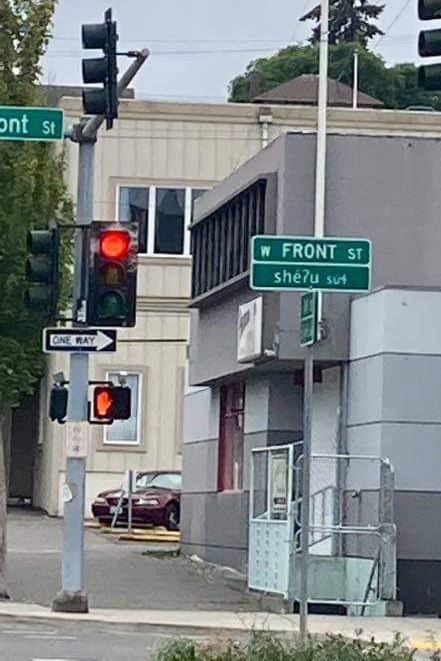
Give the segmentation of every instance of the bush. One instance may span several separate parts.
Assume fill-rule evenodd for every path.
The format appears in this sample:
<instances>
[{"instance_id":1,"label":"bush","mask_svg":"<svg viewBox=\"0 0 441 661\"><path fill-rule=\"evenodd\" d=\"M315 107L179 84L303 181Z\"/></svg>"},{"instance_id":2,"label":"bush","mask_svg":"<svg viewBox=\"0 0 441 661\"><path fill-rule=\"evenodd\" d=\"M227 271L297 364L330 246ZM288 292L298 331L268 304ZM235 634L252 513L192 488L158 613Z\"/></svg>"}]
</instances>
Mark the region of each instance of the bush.
<instances>
[{"instance_id":1,"label":"bush","mask_svg":"<svg viewBox=\"0 0 441 661\"><path fill-rule=\"evenodd\" d=\"M216 641L206 644L195 643L189 640L177 640L168 645L156 654L155 661L412 661L415 657L415 651L405 646L403 640L397 637L393 644L380 643L373 640L366 642L359 639L353 640L348 640L340 636L329 636L323 640L309 639L306 644L302 645L298 641L290 642L264 634L253 634L248 644L241 644L231 640L225 641ZM436 654L431 657L436 661L440 658Z\"/></svg>"}]
</instances>

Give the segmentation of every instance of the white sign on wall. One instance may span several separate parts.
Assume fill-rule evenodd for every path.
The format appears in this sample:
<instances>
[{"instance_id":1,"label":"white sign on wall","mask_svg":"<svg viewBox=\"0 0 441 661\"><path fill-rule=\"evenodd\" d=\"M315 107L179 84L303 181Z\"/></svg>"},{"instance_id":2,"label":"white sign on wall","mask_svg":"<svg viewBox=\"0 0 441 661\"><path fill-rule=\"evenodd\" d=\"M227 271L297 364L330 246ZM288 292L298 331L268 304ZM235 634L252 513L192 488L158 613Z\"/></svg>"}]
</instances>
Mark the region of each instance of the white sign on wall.
<instances>
[{"instance_id":1,"label":"white sign on wall","mask_svg":"<svg viewBox=\"0 0 441 661\"><path fill-rule=\"evenodd\" d=\"M258 297L250 301L239 306L238 314L237 335L237 362L251 362L260 356L262 351L262 297Z\"/></svg>"},{"instance_id":2,"label":"white sign on wall","mask_svg":"<svg viewBox=\"0 0 441 661\"><path fill-rule=\"evenodd\" d=\"M89 425L87 421L77 421L75 422L70 422L66 423L66 456L69 457L82 458L87 457L88 444L89 440Z\"/></svg>"}]
</instances>

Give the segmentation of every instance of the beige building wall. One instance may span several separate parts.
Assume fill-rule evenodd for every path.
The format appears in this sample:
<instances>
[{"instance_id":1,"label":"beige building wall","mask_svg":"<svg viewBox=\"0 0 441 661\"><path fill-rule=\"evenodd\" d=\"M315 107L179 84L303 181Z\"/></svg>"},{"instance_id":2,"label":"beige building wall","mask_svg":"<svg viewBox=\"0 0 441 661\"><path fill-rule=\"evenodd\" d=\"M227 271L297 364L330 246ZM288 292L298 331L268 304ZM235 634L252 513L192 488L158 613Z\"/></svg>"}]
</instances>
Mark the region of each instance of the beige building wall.
<instances>
[{"instance_id":1,"label":"beige building wall","mask_svg":"<svg viewBox=\"0 0 441 661\"><path fill-rule=\"evenodd\" d=\"M263 106L248 104L200 104L126 100L120 104L120 117L111 132L101 131L96 150L94 220L117 221L119 186L148 186L210 188L228 175L273 139L285 131L314 131L316 124L316 109L309 107L281 106ZM90 379L102 379L109 370L134 371L141 375L139 442L135 444L112 444L104 442L105 428L93 426L87 460L86 515L90 515L90 503L98 491L120 485L125 469L149 470L181 468L182 415L188 330L187 304L190 296L190 272L189 237L187 233L184 256L153 255L153 243L150 236L147 254L139 255L137 326L132 330L118 330L118 352L91 357ZM35 485L34 504L54 515L62 515L60 490L64 480L65 450L65 427L47 419L47 389L51 382L50 376L42 385L40 434L35 467ZM329 132L395 135L440 136L441 126L438 113L414 113L398 111L331 109L329 115ZM66 180L72 196L76 198L78 147L66 140ZM80 99L66 98L62 101L68 126L81 115ZM52 354L47 374L63 370L68 376L68 361L63 354Z\"/></svg>"}]
</instances>

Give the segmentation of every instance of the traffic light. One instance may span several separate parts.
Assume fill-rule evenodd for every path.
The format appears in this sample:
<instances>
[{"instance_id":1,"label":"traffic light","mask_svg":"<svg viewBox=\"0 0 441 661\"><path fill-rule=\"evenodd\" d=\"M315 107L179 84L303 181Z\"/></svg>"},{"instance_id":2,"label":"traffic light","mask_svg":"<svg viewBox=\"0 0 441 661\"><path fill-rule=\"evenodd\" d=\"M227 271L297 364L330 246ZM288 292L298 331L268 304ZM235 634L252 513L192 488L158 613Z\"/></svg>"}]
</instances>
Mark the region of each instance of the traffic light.
<instances>
[{"instance_id":1,"label":"traffic light","mask_svg":"<svg viewBox=\"0 0 441 661\"><path fill-rule=\"evenodd\" d=\"M418 52L421 57L431 57L441 55L441 29L423 30L419 33L418 47ZM419 84L427 90L441 90L441 63L437 63L419 67L418 80L419 78ZM441 0L418 0L418 15L421 20L435 20L441 18Z\"/></svg>"},{"instance_id":2,"label":"traffic light","mask_svg":"<svg viewBox=\"0 0 441 661\"><path fill-rule=\"evenodd\" d=\"M30 255L26 261L25 267L27 280L33 284L25 291L24 302L28 309L43 312L48 318L53 318L56 313L59 291L59 232L55 229L50 230L37 230L28 232L27 239L27 247Z\"/></svg>"},{"instance_id":3,"label":"traffic light","mask_svg":"<svg viewBox=\"0 0 441 661\"><path fill-rule=\"evenodd\" d=\"M121 327L135 327L136 319L137 258L138 246L138 223L124 223L119 225L112 223L93 222L91 226L90 233L89 277L87 315L87 321L88 325L100 327L112 326Z\"/></svg>"},{"instance_id":4,"label":"traffic light","mask_svg":"<svg viewBox=\"0 0 441 661\"><path fill-rule=\"evenodd\" d=\"M107 129L111 129L113 125L113 120L118 117L117 70L117 43L118 39L116 22L112 20L112 10L108 9L105 13L105 22L101 24L88 24L82 25L82 44L84 49L102 49L105 57L83 59L82 64L83 80L85 84L91 84L101 83L103 88L88 89L83 91L83 101L84 113L92 115L104 115L106 119Z\"/></svg>"},{"instance_id":5,"label":"traffic light","mask_svg":"<svg viewBox=\"0 0 441 661\"><path fill-rule=\"evenodd\" d=\"M59 422L60 423L64 423L67 415L68 395L68 389L63 386L55 385L50 389L49 416L50 420Z\"/></svg>"},{"instance_id":6,"label":"traffic light","mask_svg":"<svg viewBox=\"0 0 441 661\"><path fill-rule=\"evenodd\" d=\"M97 420L105 420L109 421L118 420L128 420L131 416L131 389L126 386L112 386L108 385L95 387L93 393L93 417Z\"/></svg>"}]
</instances>

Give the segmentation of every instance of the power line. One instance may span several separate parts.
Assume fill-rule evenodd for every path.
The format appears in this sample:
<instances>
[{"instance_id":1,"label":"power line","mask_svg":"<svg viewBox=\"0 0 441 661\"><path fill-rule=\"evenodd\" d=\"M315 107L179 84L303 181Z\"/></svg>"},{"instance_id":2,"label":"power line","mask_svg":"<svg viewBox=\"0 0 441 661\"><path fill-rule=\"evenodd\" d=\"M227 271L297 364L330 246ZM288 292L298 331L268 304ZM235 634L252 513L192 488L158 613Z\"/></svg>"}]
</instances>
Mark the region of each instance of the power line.
<instances>
[{"instance_id":1,"label":"power line","mask_svg":"<svg viewBox=\"0 0 441 661\"><path fill-rule=\"evenodd\" d=\"M373 49L376 49L388 33L401 17L402 16L409 5L411 1L412 0L406 0L406 1L402 7L398 12L384 33L379 38L375 44L374 43Z\"/></svg>"},{"instance_id":2,"label":"power line","mask_svg":"<svg viewBox=\"0 0 441 661\"><path fill-rule=\"evenodd\" d=\"M267 53L273 51L273 48L268 47L264 48L257 48L207 49L169 50L152 50L151 57L195 55L204 55L209 54L218 55L246 53ZM46 57L59 58L80 58L84 56L83 51L61 50L53 50L49 49L46 54ZM410 35L404 35L390 38L382 45L387 46L395 46L404 45L408 43L412 43L413 39ZM297 45L301 42L291 43L285 43L285 47ZM406 6L401 10L401 14L410 3L411 0L407 0ZM376 48L382 39L377 41L373 48ZM400 17L396 17L396 21Z\"/></svg>"},{"instance_id":3,"label":"power line","mask_svg":"<svg viewBox=\"0 0 441 661\"><path fill-rule=\"evenodd\" d=\"M159 43L209 43L226 43L224 44L233 43L286 43L286 38L265 39L257 38L241 38L219 39L196 39L154 39L145 37L142 39L123 39L118 43L136 43L140 44ZM50 41L67 41L81 43L81 39L73 37L60 37L54 36Z\"/></svg>"}]
</instances>

